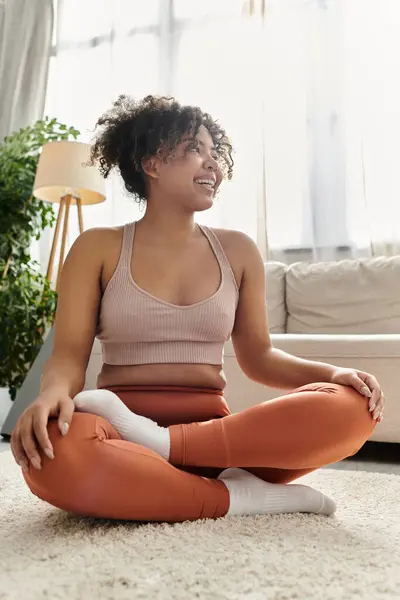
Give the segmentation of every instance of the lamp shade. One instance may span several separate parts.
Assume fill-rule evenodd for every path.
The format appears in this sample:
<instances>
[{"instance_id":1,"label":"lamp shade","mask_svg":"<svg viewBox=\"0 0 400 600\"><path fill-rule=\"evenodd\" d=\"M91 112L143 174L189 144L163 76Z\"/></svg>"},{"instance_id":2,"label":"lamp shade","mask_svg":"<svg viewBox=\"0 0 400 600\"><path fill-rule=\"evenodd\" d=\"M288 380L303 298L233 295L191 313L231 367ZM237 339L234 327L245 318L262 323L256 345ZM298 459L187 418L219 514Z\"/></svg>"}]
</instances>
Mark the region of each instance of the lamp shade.
<instances>
[{"instance_id":1,"label":"lamp shade","mask_svg":"<svg viewBox=\"0 0 400 600\"><path fill-rule=\"evenodd\" d=\"M60 141L45 144L42 149L38 164L33 190L33 195L40 200L59 203L61 198L67 194L71 194L71 204L77 204L74 195L79 196L83 205L97 204L105 201L105 187L104 180L97 168L93 166L83 166L85 162L89 160L90 145L81 142L69 141Z\"/></svg>"}]
</instances>

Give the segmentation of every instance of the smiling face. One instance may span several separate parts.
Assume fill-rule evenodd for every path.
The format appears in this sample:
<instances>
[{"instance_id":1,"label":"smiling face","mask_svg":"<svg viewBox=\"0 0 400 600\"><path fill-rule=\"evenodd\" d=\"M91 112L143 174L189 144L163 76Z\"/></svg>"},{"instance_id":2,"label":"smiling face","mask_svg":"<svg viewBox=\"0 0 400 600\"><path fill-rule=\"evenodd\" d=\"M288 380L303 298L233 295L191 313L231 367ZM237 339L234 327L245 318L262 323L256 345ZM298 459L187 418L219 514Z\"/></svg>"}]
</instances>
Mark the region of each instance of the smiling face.
<instances>
[{"instance_id":1,"label":"smiling face","mask_svg":"<svg viewBox=\"0 0 400 600\"><path fill-rule=\"evenodd\" d=\"M206 210L213 205L213 200L222 180L222 174L218 161L218 155L211 136L206 128L202 124L196 136L185 135L172 156L168 156L166 163L161 158L153 157L143 162L143 168L148 177L149 191L149 198L150 202L154 196L160 197L162 202L177 204L186 211L193 212Z\"/></svg>"}]
</instances>

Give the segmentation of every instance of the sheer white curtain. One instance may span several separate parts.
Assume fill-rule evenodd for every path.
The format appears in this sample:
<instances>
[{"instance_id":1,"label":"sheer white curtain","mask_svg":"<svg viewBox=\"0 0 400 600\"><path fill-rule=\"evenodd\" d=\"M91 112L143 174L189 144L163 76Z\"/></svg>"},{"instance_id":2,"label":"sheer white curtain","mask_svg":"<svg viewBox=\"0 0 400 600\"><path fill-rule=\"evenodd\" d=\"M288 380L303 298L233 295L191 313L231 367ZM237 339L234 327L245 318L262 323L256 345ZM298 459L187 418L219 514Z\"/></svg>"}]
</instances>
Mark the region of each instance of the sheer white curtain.
<instances>
[{"instance_id":1,"label":"sheer white curtain","mask_svg":"<svg viewBox=\"0 0 400 600\"><path fill-rule=\"evenodd\" d=\"M400 87L399 83L400 41L400 3L396 0L267 0L265 12L247 10L260 3L241 0L84 0L59 0L57 45L52 60L46 112L82 130L82 141L90 140L96 119L121 92L141 97L149 93L173 94L181 102L199 105L221 121L232 138L236 151L234 181L225 183L213 209L196 216L201 223L243 230L256 240L264 257L286 261L330 259L400 252L400 211L397 167L400 126ZM108 182L108 202L85 209L85 226L120 224L141 216L135 203L124 194L117 176ZM75 237L78 227L73 227L71 239Z\"/></svg>"},{"instance_id":2,"label":"sheer white curtain","mask_svg":"<svg viewBox=\"0 0 400 600\"><path fill-rule=\"evenodd\" d=\"M265 16L263 36L265 119L265 159L267 227L271 255L286 261L298 259L330 259L400 253L400 187L398 177L400 118L400 35L400 3L394 0L270 0Z\"/></svg>"},{"instance_id":3,"label":"sheer white curtain","mask_svg":"<svg viewBox=\"0 0 400 600\"><path fill-rule=\"evenodd\" d=\"M400 186L399 169L400 151L400 3L395 0L367 0L345 3L347 17L344 33L344 50L348 57L346 73L346 113L347 133L346 158L348 166L346 182L348 198L348 219L351 224L351 238L354 245L373 255L386 255L400 254Z\"/></svg>"},{"instance_id":4,"label":"sheer white curtain","mask_svg":"<svg viewBox=\"0 0 400 600\"><path fill-rule=\"evenodd\" d=\"M1 93L0 130L0 141L13 132L34 122L42 116L45 96L53 22L53 9L52 0L0 0L0 89Z\"/></svg>"}]
</instances>

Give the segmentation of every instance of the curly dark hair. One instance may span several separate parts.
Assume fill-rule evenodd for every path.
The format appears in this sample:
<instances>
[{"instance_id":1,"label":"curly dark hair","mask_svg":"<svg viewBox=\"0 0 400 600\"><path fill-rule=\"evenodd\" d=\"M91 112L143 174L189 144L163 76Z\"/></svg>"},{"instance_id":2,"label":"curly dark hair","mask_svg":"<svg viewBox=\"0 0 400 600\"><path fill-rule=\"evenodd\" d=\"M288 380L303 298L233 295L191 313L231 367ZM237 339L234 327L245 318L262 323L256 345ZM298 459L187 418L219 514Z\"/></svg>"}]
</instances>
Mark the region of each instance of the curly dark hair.
<instances>
[{"instance_id":1,"label":"curly dark hair","mask_svg":"<svg viewBox=\"0 0 400 600\"><path fill-rule=\"evenodd\" d=\"M142 159L157 155L165 161L172 154L185 135L195 137L201 125L205 127L211 136L219 158L218 160L224 177L231 179L233 170L232 146L223 128L207 113L195 106L182 106L174 98L149 95L137 102L131 97L122 94L113 104L113 106L98 119L96 126L101 128L96 133L91 149L89 165L98 165L103 177L107 178L111 170L115 168L120 172L127 191L135 196L139 202L147 200L147 188L145 174L142 167Z\"/></svg>"}]
</instances>

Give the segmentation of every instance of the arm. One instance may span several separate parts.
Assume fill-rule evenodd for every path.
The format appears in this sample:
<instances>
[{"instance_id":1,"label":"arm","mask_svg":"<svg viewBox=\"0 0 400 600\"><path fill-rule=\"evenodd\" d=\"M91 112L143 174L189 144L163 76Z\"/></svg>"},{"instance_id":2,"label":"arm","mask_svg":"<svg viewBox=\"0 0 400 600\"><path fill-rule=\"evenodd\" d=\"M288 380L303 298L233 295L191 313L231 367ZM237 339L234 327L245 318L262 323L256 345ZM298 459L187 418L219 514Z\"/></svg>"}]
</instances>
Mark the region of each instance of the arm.
<instances>
[{"instance_id":1,"label":"arm","mask_svg":"<svg viewBox=\"0 0 400 600\"><path fill-rule=\"evenodd\" d=\"M335 369L333 365L298 358L273 347L271 341L269 332L265 291L266 287L264 266L262 258L256 244L247 235L237 232L233 232L237 237L236 245L240 245L240 254L243 258L243 272L232 340L239 366L250 379L273 388L284 389L294 389L308 383L330 381Z\"/></svg>"},{"instance_id":2,"label":"arm","mask_svg":"<svg viewBox=\"0 0 400 600\"><path fill-rule=\"evenodd\" d=\"M55 339L52 354L45 364L42 372L40 394L47 396L55 390L72 398L84 388L86 371L92 348L97 325L97 319L101 296L101 290L100 279L102 264L100 253L104 245L104 234L102 229L91 229L80 235L74 243L63 266L60 284L55 324Z\"/></svg>"},{"instance_id":3,"label":"arm","mask_svg":"<svg viewBox=\"0 0 400 600\"><path fill-rule=\"evenodd\" d=\"M101 230L88 230L75 241L68 255L62 270L55 324L55 337L52 353L42 370L41 387L39 397L22 413L12 433L11 447L15 460L24 470L28 470L28 460L37 469L41 469L41 458L37 447L41 447L50 459L55 458L47 428L49 416L58 418L58 423L61 433L65 435L71 422L74 407L73 398L84 386L86 370L93 342L97 324L97 317L101 294L100 277L102 265L100 254L104 245L104 235Z\"/></svg>"},{"instance_id":4,"label":"arm","mask_svg":"<svg viewBox=\"0 0 400 600\"><path fill-rule=\"evenodd\" d=\"M273 388L284 389L295 389L309 383L318 382L330 382L336 367L328 364L299 358L273 347L269 351L265 358L268 370L268 375L255 380L266 385Z\"/></svg>"}]
</instances>

